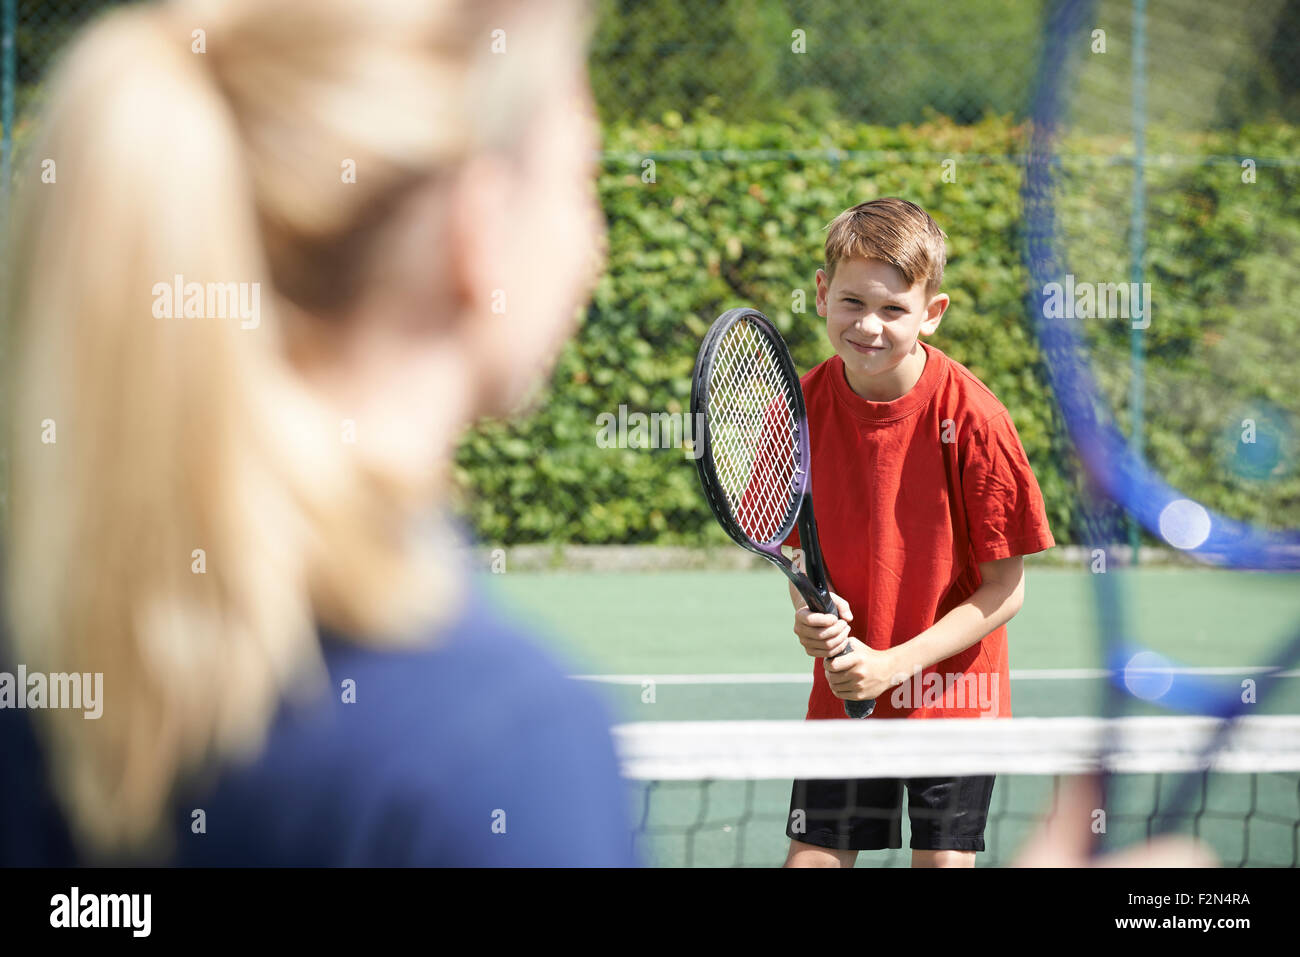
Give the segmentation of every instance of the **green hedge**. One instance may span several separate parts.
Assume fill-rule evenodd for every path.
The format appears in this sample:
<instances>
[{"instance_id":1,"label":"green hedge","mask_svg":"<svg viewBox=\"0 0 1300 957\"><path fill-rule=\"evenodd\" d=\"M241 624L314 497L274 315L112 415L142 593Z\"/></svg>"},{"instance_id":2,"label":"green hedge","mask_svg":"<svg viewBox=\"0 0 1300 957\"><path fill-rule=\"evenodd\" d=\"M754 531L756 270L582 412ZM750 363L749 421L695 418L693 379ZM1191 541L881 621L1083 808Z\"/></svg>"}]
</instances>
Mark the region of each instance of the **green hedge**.
<instances>
[{"instance_id":1,"label":"green hedge","mask_svg":"<svg viewBox=\"0 0 1300 957\"><path fill-rule=\"evenodd\" d=\"M670 112L659 125L609 127L600 190L610 229L611 255L580 332L560 356L547 397L533 416L510 423L485 423L466 436L456 459L461 508L485 542L686 543L721 540L701 495L692 463L680 449L605 449L596 442L598 416L607 412L686 412L692 367L699 340L717 313L739 304L754 305L776 321L803 371L832 354L813 301L827 222L852 203L897 194L925 206L950 236L945 285L953 303L934 342L980 377L1011 411L1042 487L1058 542L1078 541L1077 480L1026 309L1020 198L1025 129L994 117L969 127L937 119L919 127L802 126L793 120L731 127L710 118L689 125ZM1295 312L1287 297L1296 287L1295 241L1300 235L1300 174L1294 165L1259 166L1259 183L1243 187L1235 156L1295 156L1300 130L1271 127L1184 142L1148 133L1160 150L1228 159L1149 169L1148 277L1158 302L1151 332L1147 426L1150 455L1171 481L1206 503L1243 517L1294 525L1300 516L1300 483L1293 470L1254 482L1235 477L1223 466L1222 438L1242 398L1264 398L1294 413L1297 371L1252 369L1249 357L1268 353L1274 332L1297 342ZM1073 270L1102 282L1127 280L1127 187L1132 173L1112 176L1116 190L1072 189L1062 206ZM1126 393L1127 324L1092 327L1103 385L1121 407ZM1209 334L1234 337L1235 350L1218 355L1197 347ZM1178 398L1199 376L1203 403L1194 416ZM695 156L693 150L773 151L770 157ZM836 161L810 152L833 146L856 155ZM956 182L944 182L945 159L955 160ZM655 158L654 182L645 182L645 156ZM1233 354L1245 357L1238 369L1219 368ZM807 297L804 312L793 308L796 289Z\"/></svg>"}]
</instances>

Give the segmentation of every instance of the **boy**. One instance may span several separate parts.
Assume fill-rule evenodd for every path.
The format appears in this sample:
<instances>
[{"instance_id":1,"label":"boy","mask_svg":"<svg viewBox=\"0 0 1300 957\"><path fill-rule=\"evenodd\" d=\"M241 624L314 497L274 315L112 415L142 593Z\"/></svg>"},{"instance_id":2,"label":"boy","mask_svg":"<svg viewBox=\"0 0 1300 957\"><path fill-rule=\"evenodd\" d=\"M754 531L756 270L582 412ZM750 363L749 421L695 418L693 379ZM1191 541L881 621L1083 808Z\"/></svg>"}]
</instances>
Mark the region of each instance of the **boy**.
<instances>
[{"instance_id":1,"label":"boy","mask_svg":"<svg viewBox=\"0 0 1300 957\"><path fill-rule=\"evenodd\" d=\"M1040 491L1007 410L973 374L932 346L917 341L936 332L950 299L941 292L946 236L922 208L898 198L882 198L847 209L829 225L824 268L817 271L817 308L836 354L804 375L820 538L841 618L810 612L795 590L795 632L808 655L818 658L807 718L844 718L843 699L876 699L874 718L1010 717L1006 624L1023 605L1023 556L1054 546ZM982 777L847 781L795 781L787 830L791 843L786 866L853 866L858 851L901 846L901 793L907 789L913 866L971 866L981 849L994 778ZM851 653L832 658L851 637Z\"/></svg>"}]
</instances>

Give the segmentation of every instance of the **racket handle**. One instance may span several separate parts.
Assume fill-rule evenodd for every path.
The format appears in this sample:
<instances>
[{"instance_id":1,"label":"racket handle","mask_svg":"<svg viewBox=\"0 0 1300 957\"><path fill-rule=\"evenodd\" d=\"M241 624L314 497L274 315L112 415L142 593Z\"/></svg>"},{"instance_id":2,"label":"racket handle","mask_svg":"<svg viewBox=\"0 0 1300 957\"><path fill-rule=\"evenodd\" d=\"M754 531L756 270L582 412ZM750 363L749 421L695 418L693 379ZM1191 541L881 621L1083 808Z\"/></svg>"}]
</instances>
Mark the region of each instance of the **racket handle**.
<instances>
[{"instance_id":1,"label":"racket handle","mask_svg":"<svg viewBox=\"0 0 1300 957\"><path fill-rule=\"evenodd\" d=\"M857 719L865 718L871 715L874 709L875 703L874 699L866 700L848 700L844 701L846 715L850 718Z\"/></svg>"}]
</instances>

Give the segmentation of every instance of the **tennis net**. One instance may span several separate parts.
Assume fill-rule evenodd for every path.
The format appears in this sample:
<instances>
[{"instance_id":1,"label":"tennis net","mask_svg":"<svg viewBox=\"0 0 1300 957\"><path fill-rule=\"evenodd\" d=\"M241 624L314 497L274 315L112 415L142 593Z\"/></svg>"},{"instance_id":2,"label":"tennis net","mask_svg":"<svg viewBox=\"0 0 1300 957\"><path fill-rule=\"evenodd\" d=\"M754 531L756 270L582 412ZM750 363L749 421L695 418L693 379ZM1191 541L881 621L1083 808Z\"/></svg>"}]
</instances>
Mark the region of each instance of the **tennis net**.
<instances>
[{"instance_id":1,"label":"tennis net","mask_svg":"<svg viewBox=\"0 0 1300 957\"><path fill-rule=\"evenodd\" d=\"M1009 720L670 722L624 724L614 730L624 774L634 784L636 837L642 858L658 866L779 866L785 858L793 779L902 778L996 774L980 866L1010 866L1027 838L1054 807L1062 783L1070 776L1108 770L1105 806L1089 820L1108 848L1127 846L1154 834L1163 823L1174 833L1195 834L1210 846L1224 866L1300 866L1300 716L1241 718L1217 741L1222 722L1207 717L1163 717L1099 718L1030 718ZM908 814L902 813L902 849L865 852L858 859L861 866L906 866L910 863Z\"/></svg>"}]
</instances>

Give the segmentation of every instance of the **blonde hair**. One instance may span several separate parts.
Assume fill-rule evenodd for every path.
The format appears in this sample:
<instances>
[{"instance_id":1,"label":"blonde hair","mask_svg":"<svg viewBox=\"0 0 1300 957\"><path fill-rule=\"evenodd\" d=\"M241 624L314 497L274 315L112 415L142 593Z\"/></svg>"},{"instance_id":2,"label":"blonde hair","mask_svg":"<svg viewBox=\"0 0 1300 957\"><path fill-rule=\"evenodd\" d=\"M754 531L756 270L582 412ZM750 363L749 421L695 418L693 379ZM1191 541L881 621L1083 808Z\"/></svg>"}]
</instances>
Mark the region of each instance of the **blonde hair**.
<instances>
[{"instance_id":1,"label":"blonde hair","mask_svg":"<svg viewBox=\"0 0 1300 957\"><path fill-rule=\"evenodd\" d=\"M946 258L946 235L922 208L908 201L894 197L886 197L859 204L843 212L829 224L825 248L825 270L829 279L833 279L838 264L848 258L874 259L886 262L897 268L910 286L924 279L926 296L933 296L941 287Z\"/></svg>"},{"instance_id":2,"label":"blonde hair","mask_svg":"<svg viewBox=\"0 0 1300 957\"><path fill-rule=\"evenodd\" d=\"M530 5L522 0L227 0L126 8L102 18L73 43L51 80L47 109L13 215L8 282L10 502L6 564L12 649L31 671L104 673L102 719L53 708L38 717L54 787L79 843L91 857L165 850L167 804L188 774L257 748L282 700L323 684L316 625L390 642L437 618L451 587L436 541L412 531L437 492L428 479L380 469L341 438L340 421L294 372L289 357L339 318L371 278L376 236L406 197L482 149L513 149L539 92L538 50L492 56L493 30L514 25ZM158 295L178 276L203 283L245 283L264 290L257 327L223 318L158 318Z\"/></svg>"}]
</instances>

